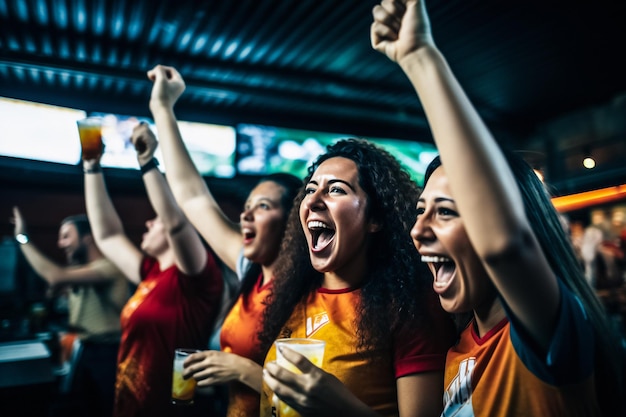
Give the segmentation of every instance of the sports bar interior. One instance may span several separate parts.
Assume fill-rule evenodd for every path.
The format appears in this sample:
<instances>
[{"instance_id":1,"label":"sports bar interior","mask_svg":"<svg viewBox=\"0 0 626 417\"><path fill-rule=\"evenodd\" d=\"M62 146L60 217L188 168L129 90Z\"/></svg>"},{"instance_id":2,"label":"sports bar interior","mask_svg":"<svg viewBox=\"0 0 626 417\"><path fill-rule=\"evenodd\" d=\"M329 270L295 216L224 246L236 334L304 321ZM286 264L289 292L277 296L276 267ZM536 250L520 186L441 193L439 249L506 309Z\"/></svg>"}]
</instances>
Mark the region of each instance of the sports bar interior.
<instances>
[{"instance_id":1,"label":"sports bar interior","mask_svg":"<svg viewBox=\"0 0 626 417\"><path fill-rule=\"evenodd\" d=\"M369 34L374 0L212 0L208 1L98 0L0 0L0 392L2 416L9 398L25 399L36 392L41 401L19 403L34 415L46 415L54 400L63 372L58 361L58 325L67 319L67 311L48 295L46 282L37 276L21 254L10 221L13 206L19 206L28 223L29 236L43 252L62 265L66 257L57 246L58 224L63 217L85 212L83 174L76 120L88 116L102 116L107 124L102 164L111 196L132 240L138 244L145 230L144 220L153 216L129 139L132 126L140 121L153 125L148 105L152 84L145 73L157 64L173 66L183 75L187 87L175 108L187 146L224 212L236 222L248 192L263 174L285 171L304 177L306 165L337 137L363 137L387 147L411 170L415 180L421 182L426 164L437 154L429 128L415 91L398 67L371 47ZM594 287L619 328L626 329L626 149L626 14L623 3L606 0L587 2L432 0L427 2L437 44L497 140L520 153L543 180L577 249L590 228L602 232L594 253ZM13 357L8 348L16 343L45 348L33 357Z\"/></svg>"}]
</instances>

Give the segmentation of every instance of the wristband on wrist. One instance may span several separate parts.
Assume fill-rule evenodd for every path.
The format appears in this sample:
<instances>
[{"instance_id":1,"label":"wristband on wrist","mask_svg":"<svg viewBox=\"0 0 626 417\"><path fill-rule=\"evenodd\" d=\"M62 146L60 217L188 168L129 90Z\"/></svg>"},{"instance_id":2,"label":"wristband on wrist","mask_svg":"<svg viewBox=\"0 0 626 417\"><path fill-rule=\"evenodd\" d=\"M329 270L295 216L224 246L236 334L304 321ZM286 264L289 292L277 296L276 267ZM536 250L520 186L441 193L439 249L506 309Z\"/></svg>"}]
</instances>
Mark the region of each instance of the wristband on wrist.
<instances>
[{"instance_id":1,"label":"wristband on wrist","mask_svg":"<svg viewBox=\"0 0 626 417\"><path fill-rule=\"evenodd\" d=\"M101 173L102 171L100 164L96 164L89 168L84 168L83 171L86 174Z\"/></svg>"},{"instance_id":2,"label":"wristband on wrist","mask_svg":"<svg viewBox=\"0 0 626 417\"><path fill-rule=\"evenodd\" d=\"M22 245L25 244L29 242L29 238L27 234L23 233L20 233L15 236L15 240L20 244Z\"/></svg>"},{"instance_id":3,"label":"wristband on wrist","mask_svg":"<svg viewBox=\"0 0 626 417\"><path fill-rule=\"evenodd\" d=\"M153 158L143 165L140 168L142 175L144 175L148 172L158 167L159 163L157 159L153 157Z\"/></svg>"}]
</instances>

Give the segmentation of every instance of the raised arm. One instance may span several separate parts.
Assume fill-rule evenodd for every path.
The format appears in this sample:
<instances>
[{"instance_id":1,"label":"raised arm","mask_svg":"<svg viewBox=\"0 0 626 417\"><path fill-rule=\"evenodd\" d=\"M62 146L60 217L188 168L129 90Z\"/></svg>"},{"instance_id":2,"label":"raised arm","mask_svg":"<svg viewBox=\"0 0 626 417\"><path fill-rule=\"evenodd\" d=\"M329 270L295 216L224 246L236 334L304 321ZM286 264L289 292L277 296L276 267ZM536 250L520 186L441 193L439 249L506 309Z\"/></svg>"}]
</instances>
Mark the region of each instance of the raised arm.
<instances>
[{"instance_id":1,"label":"raised arm","mask_svg":"<svg viewBox=\"0 0 626 417\"><path fill-rule=\"evenodd\" d=\"M122 223L113 205L107 190L102 172L98 160L83 161L85 194L87 212L94 239L101 252L123 272L131 282L137 284L141 281L140 272L140 264L142 255L138 248L128 239L124 232Z\"/></svg>"},{"instance_id":2,"label":"raised arm","mask_svg":"<svg viewBox=\"0 0 626 417\"><path fill-rule=\"evenodd\" d=\"M143 173L143 180L152 206L165 229L168 242L174 253L175 262L178 268L187 275L197 275L204 269L207 259L207 253L197 232L189 222L177 204L171 191L164 177L156 165L154 155L157 145L156 137L147 124L143 123L135 127L131 139L137 152L137 157Z\"/></svg>"},{"instance_id":3,"label":"raised arm","mask_svg":"<svg viewBox=\"0 0 626 417\"><path fill-rule=\"evenodd\" d=\"M374 20L371 29L372 46L398 63L416 89L429 122L455 202L463 220L468 236L496 286L515 315L540 343L545 344L549 339L559 303L559 293L556 279L535 237L524 211L522 199L512 173L499 147L456 79L433 40L424 1L384 1L373 10Z\"/></svg>"},{"instance_id":4,"label":"raised arm","mask_svg":"<svg viewBox=\"0 0 626 417\"><path fill-rule=\"evenodd\" d=\"M14 236L22 235L20 245L20 249L27 261L36 273L40 276L51 286L82 284L94 284L104 282L111 280L111 275L102 275L102 268L94 268L88 264L79 266L62 266L53 261L41 252L28 237L26 223L18 207L14 207L12 222L15 225L14 230Z\"/></svg>"},{"instance_id":5,"label":"raised arm","mask_svg":"<svg viewBox=\"0 0 626 417\"><path fill-rule=\"evenodd\" d=\"M189 220L200 233L215 252L230 269L235 270L237 260L243 245L241 237L239 225L231 221L223 212L201 176L197 170L182 140L173 108L176 101L185 89L184 81L178 72L173 68L160 65L148 72L148 76L154 83L150 103L150 108L156 124L167 174L167 180L178 203Z\"/></svg>"}]
</instances>

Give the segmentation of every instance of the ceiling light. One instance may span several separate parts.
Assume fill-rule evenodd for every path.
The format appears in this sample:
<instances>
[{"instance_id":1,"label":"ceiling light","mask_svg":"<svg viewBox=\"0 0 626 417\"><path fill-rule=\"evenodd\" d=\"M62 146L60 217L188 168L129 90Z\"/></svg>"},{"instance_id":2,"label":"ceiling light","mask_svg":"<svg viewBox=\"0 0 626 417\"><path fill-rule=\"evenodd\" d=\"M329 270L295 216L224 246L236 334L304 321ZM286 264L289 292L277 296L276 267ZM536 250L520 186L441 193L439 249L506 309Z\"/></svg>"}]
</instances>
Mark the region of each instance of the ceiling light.
<instances>
[{"instance_id":1,"label":"ceiling light","mask_svg":"<svg viewBox=\"0 0 626 417\"><path fill-rule=\"evenodd\" d=\"M595 168L596 164L596 162L592 156L591 150L589 147L585 147L583 151L583 155L584 155L582 163L585 168L587 169L591 169Z\"/></svg>"},{"instance_id":2,"label":"ceiling light","mask_svg":"<svg viewBox=\"0 0 626 417\"><path fill-rule=\"evenodd\" d=\"M588 169L592 169L595 168L596 164L595 160L591 156L587 156L583 159L582 163L584 167Z\"/></svg>"}]
</instances>

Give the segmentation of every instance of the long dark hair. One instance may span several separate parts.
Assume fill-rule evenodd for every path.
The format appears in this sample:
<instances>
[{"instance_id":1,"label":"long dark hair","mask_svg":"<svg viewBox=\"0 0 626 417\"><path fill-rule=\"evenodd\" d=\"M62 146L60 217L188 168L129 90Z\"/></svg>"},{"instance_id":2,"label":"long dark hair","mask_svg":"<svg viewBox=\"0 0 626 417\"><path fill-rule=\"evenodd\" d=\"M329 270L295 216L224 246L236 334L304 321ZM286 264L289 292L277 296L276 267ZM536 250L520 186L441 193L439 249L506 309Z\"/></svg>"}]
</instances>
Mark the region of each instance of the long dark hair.
<instances>
[{"instance_id":1,"label":"long dark hair","mask_svg":"<svg viewBox=\"0 0 626 417\"><path fill-rule=\"evenodd\" d=\"M369 346L375 349L388 347L391 334L402 324L421 317L421 298L430 282L425 279L426 275L417 273L420 263L409 234L414 219L415 209L419 189L395 158L382 149L362 139L345 139L327 147L327 152L319 157L308 169L308 175L304 182L308 183L317 168L326 160L336 157L344 157L355 162L359 175L359 183L367 195L367 215L382 227L369 247L367 275L364 279L361 288L361 301L357 308L357 336L359 340L357 348L360 352ZM307 296L318 289L322 285L323 275L312 268L307 244L299 216L299 207L306 194L301 190L295 200L294 208L290 214L276 267L273 288L264 313L263 328L259 334L262 349L267 349L276 338L298 304L305 301Z\"/></svg>"},{"instance_id":2,"label":"long dark hair","mask_svg":"<svg viewBox=\"0 0 626 417\"><path fill-rule=\"evenodd\" d=\"M563 228L557 212L544 185L531 168L517 153L507 149L502 149L514 176L522 197L526 215L534 233L556 277L561 280L566 287L581 300L585 307L586 312L596 332L596 388L600 405L604 410L606 415L613 415L614 410L621 409L624 396L624 346L608 321L604 307L592 288L585 279L571 242ZM436 168L441 166L440 158L436 157L426 169L424 186Z\"/></svg>"},{"instance_id":3,"label":"long dark hair","mask_svg":"<svg viewBox=\"0 0 626 417\"><path fill-rule=\"evenodd\" d=\"M263 177L258 181L256 185L266 182L273 182L282 187L283 191L280 202L284 213L283 224L285 227L290 212L294 204L294 200L299 191L302 187L303 181L294 175L286 173L273 173ZM231 299L229 304L223 314L227 314L232 308L240 296L249 294L254 287L262 270L261 265L253 262L248 269L244 271L244 275L237 291Z\"/></svg>"}]
</instances>

